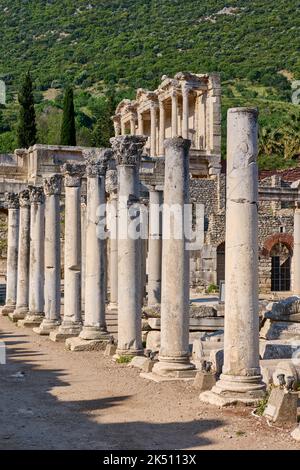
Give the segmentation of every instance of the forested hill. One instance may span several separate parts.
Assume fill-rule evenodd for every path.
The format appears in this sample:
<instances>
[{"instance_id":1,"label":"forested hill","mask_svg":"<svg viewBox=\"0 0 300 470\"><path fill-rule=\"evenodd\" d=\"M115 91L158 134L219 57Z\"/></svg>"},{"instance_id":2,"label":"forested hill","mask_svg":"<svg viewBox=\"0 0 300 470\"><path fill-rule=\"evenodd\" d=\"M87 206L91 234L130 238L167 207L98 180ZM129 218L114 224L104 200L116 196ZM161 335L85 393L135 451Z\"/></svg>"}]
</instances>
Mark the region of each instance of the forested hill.
<instances>
[{"instance_id":1,"label":"forested hill","mask_svg":"<svg viewBox=\"0 0 300 470\"><path fill-rule=\"evenodd\" d=\"M87 129L92 132L98 116L94 112L95 99L101 100L108 90L113 90L116 100L125 96L133 97L133 90L138 87L156 87L162 74L172 74L182 70L197 72L220 71L224 85L225 107L236 101L265 100L290 103L290 85L292 80L300 79L300 1L294 0L86 0L0 0L0 77L7 83L10 101L4 113L10 127L11 137L14 114L13 97L21 75L30 68L34 79L37 92L38 110L42 112L45 105L59 109L59 93L53 90L60 90L70 83L76 88L77 109L86 116L79 115L80 139L84 141L89 138ZM54 138L49 128L42 136L50 141ZM291 109L287 111L297 114L297 110ZM46 117L42 124L47 127Z\"/></svg>"}]
</instances>

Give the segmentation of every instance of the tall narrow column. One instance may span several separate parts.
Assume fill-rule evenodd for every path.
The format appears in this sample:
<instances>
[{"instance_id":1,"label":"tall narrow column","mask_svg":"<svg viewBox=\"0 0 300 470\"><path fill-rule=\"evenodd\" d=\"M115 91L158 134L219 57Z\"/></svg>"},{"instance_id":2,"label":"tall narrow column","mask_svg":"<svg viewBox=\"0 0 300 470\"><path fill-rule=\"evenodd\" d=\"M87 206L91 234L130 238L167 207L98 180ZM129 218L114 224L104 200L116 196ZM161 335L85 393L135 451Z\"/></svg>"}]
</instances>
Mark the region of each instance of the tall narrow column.
<instances>
[{"instance_id":1,"label":"tall narrow column","mask_svg":"<svg viewBox=\"0 0 300 470\"><path fill-rule=\"evenodd\" d=\"M153 367L153 373L163 377L184 378L194 376L194 365L190 363L189 354L189 252L186 247L185 226L189 221L185 218L188 211L184 211L184 206L189 203L189 155L190 141L180 138L166 139L165 144L166 153L165 168L164 203L170 211L176 204L176 222L172 216L168 224L165 218L163 227L162 274L161 330L161 346L159 356L159 362Z\"/></svg>"},{"instance_id":2,"label":"tall narrow column","mask_svg":"<svg viewBox=\"0 0 300 470\"><path fill-rule=\"evenodd\" d=\"M182 116L182 134L183 138L188 139L189 137L189 88L185 83L182 87L182 97L183 101Z\"/></svg>"},{"instance_id":3,"label":"tall narrow column","mask_svg":"<svg viewBox=\"0 0 300 470\"><path fill-rule=\"evenodd\" d=\"M293 261L293 294L300 296L300 209L297 204L297 207L295 208L294 217L294 240Z\"/></svg>"},{"instance_id":4,"label":"tall narrow column","mask_svg":"<svg viewBox=\"0 0 300 470\"><path fill-rule=\"evenodd\" d=\"M19 229L18 252L18 269L17 292L16 308L13 313L9 313L9 317L15 322L21 319L24 319L28 312L29 290L29 264L30 242L30 207L29 190L23 190L19 195L20 212L19 215Z\"/></svg>"},{"instance_id":5,"label":"tall narrow column","mask_svg":"<svg viewBox=\"0 0 300 470\"><path fill-rule=\"evenodd\" d=\"M7 248L7 266L6 299L5 306L2 308L1 315L6 316L14 311L16 307L17 289L17 277L18 255L19 218L19 198L17 194L13 193L5 193L5 200L8 210L8 225Z\"/></svg>"},{"instance_id":6,"label":"tall narrow column","mask_svg":"<svg viewBox=\"0 0 300 470\"><path fill-rule=\"evenodd\" d=\"M86 278L85 287L86 291L85 302L85 319L83 328L78 338L72 338L66 341L66 345L72 350L80 349L81 350L102 345L110 339L107 329L105 315L106 293L106 281L105 277L106 269L106 263L105 248L106 246L104 217L106 213L105 176L107 167L107 163L112 154L110 148L96 151L87 151L83 154L86 161L87 187L87 223L86 246Z\"/></svg>"},{"instance_id":7,"label":"tall narrow column","mask_svg":"<svg viewBox=\"0 0 300 470\"><path fill-rule=\"evenodd\" d=\"M134 116L131 116L130 121L130 133L131 135L135 135L136 133L136 120Z\"/></svg>"},{"instance_id":8,"label":"tall narrow column","mask_svg":"<svg viewBox=\"0 0 300 470\"><path fill-rule=\"evenodd\" d=\"M165 131L165 108L164 103L161 99L159 102L159 156L164 156L164 149Z\"/></svg>"},{"instance_id":9,"label":"tall narrow column","mask_svg":"<svg viewBox=\"0 0 300 470\"><path fill-rule=\"evenodd\" d=\"M141 155L147 138L140 136L125 136L111 139L112 146L118 166L119 196L118 211L118 291L119 306L118 311L118 345L117 354L121 356L124 355L134 356L143 353L141 329L140 276L141 256L140 250L141 246L140 241L133 228L139 225L139 166Z\"/></svg>"},{"instance_id":10,"label":"tall narrow column","mask_svg":"<svg viewBox=\"0 0 300 470\"><path fill-rule=\"evenodd\" d=\"M140 200L140 219L141 241L140 239L141 247L141 278L140 276L141 282L141 305L143 306L146 295L147 273L147 252L148 248L149 228L149 212L148 208L149 204L149 200L144 198Z\"/></svg>"},{"instance_id":11,"label":"tall narrow column","mask_svg":"<svg viewBox=\"0 0 300 470\"><path fill-rule=\"evenodd\" d=\"M151 105L150 111L151 125L151 141L150 146L151 144L150 151L151 157L155 157L157 153L156 150L156 141L157 121L157 107L156 103L152 102Z\"/></svg>"},{"instance_id":12,"label":"tall narrow column","mask_svg":"<svg viewBox=\"0 0 300 470\"><path fill-rule=\"evenodd\" d=\"M19 326L32 327L40 325L44 317L44 248L45 226L45 195L42 187L29 186L31 208L30 223L30 254L29 277L29 311L24 320L20 320L18 323Z\"/></svg>"},{"instance_id":13,"label":"tall narrow column","mask_svg":"<svg viewBox=\"0 0 300 470\"><path fill-rule=\"evenodd\" d=\"M172 101L172 115L171 120L172 118L171 127L172 137L177 137L178 135L178 99L177 92L174 90L172 93L171 97Z\"/></svg>"},{"instance_id":14,"label":"tall narrow column","mask_svg":"<svg viewBox=\"0 0 300 470\"><path fill-rule=\"evenodd\" d=\"M81 194L81 311L84 312L85 310L85 290L86 270L86 242L87 220L87 196Z\"/></svg>"},{"instance_id":15,"label":"tall narrow column","mask_svg":"<svg viewBox=\"0 0 300 470\"><path fill-rule=\"evenodd\" d=\"M153 306L161 303L161 282L162 260L162 213L163 193L162 191L158 191L153 188L150 192L149 230L149 241L148 264L148 306Z\"/></svg>"},{"instance_id":16,"label":"tall narrow column","mask_svg":"<svg viewBox=\"0 0 300 470\"><path fill-rule=\"evenodd\" d=\"M50 339L54 341L63 341L70 337L78 336L82 328L81 309L81 218L80 209L81 199L80 195L81 189L81 179L84 173L84 165L72 164L67 163L63 167L63 172L65 176L65 251L64 274L64 314L62 323L57 331L50 332Z\"/></svg>"},{"instance_id":17,"label":"tall narrow column","mask_svg":"<svg viewBox=\"0 0 300 470\"><path fill-rule=\"evenodd\" d=\"M110 259L110 298L109 309L112 310L116 309L118 304L118 246L117 233L118 205L118 185L117 170L111 169L107 171L106 178L106 189L110 196L110 254L109 252Z\"/></svg>"},{"instance_id":18,"label":"tall narrow column","mask_svg":"<svg viewBox=\"0 0 300 470\"><path fill-rule=\"evenodd\" d=\"M139 135L143 135L144 133L144 127L143 114L140 112L138 112L138 133Z\"/></svg>"},{"instance_id":19,"label":"tall narrow column","mask_svg":"<svg viewBox=\"0 0 300 470\"><path fill-rule=\"evenodd\" d=\"M224 364L221 377L211 392L205 392L199 396L204 400L220 406L241 402L249 404L254 403L263 396L265 387L260 373L259 358L259 327L258 304L258 172L256 161L258 149L258 127L257 123L258 113L256 109L250 108L233 108L228 111L227 148L227 189L226 220L226 255L225 278L225 325L224 348Z\"/></svg>"},{"instance_id":20,"label":"tall narrow column","mask_svg":"<svg viewBox=\"0 0 300 470\"><path fill-rule=\"evenodd\" d=\"M60 313L61 305L61 258L60 235L60 200L62 179L61 175L57 174L44 179L44 190L46 198L45 211L45 287L44 291L45 299L45 317L39 327L33 330L40 335L48 335L59 326L61 319Z\"/></svg>"}]
</instances>

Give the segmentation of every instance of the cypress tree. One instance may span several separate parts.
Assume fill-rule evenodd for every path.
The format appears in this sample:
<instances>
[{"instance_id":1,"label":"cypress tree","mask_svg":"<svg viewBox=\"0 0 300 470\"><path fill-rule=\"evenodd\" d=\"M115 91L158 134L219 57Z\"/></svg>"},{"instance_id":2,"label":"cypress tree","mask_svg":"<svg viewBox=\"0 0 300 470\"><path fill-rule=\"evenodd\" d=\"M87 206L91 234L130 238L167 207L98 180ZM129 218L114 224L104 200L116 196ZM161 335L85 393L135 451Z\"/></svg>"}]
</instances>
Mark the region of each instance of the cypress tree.
<instances>
[{"instance_id":1,"label":"cypress tree","mask_svg":"<svg viewBox=\"0 0 300 470\"><path fill-rule=\"evenodd\" d=\"M31 77L30 72L27 72L24 77L18 96L19 106L20 104L19 114L19 118L17 130L17 140L19 148L27 148L35 144L37 137L36 118L34 105L33 86Z\"/></svg>"},{"instance_id":2,"label":"cypress tree","mask_svg":"<svg viewBox=\"0 0 300 470\"><path fill-rule=\"evenodd\" d=\"M75 117L74 102L73 91L71 87L68 87L65 92L63 110L63 116L61 130L61 145L76 146L76 134Z\"/></svg>"}]
</instances>

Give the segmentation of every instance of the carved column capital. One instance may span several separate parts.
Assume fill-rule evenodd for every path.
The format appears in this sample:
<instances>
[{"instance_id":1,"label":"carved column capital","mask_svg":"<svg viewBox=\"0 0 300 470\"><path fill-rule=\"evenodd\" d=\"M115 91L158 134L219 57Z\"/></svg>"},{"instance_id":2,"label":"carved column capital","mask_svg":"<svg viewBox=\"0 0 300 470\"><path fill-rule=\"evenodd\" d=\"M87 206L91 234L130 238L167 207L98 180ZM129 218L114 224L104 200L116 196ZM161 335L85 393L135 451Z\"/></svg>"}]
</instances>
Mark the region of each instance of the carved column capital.
<instances>
[{"instance_id":1,"label":"carved column capital","mask_svg":"<svg viewBox=\"0 0 300 470\"><path fill-rule=\"evenodd\" d=\"M18 209L19 207L19 198L18 194L11 192L6 192L5 195L5 204L8 209Z\"/></svg>"},{"instance_id":2,"label":"carved column capital","mask_svg":"<svg viewBox=\"0 0 300 470\"><path fill-rule=\"evenodd\" d=\"M33 204L43 204L45 201L45 196L43 188L44 187L28 186L30 197L30 203Z\"/></svg>"},{"instance_id":3,"label":"carved column capital","mask_svg":"<svg viewBox=\"0 0 300 470\"><path fill-rule=\"evenodd\" d=\"M81 178L84 176L85 172L85 165L82 165L70 163L65 163L62 168L62 171L65 177L65 186L68 187L80 187L81 182Z\"/></svg>"},{"instance_id":4,"label":"carved column capital","mask_svg":"<svg viewBox=\"0 0 300 470\"><path fill-rule=\"evenodd\" d=\"M112 157L113 153L111 149L92 149L83 151L83 156L86 162L86 171L87 177L94 178L105 175L109 161Z\"/></svg>"},{"instance_id":5,"label":"carved column capital","mask_svg":"<svg viewBox=\"0 0 300 470\"><path fill-rule=\"evenodd\" d=\"M46 178L44 178L44 192L46 196L56 195L60 195L61 193L62 180L63 176L59 174L55 174L50 177Z\"/></svg>"},{"instance_id":6,"label":"carved column capital","mask_svg":"<svg viewBox=\"0 0 300 470\"><path fill-rule=\"evenodd\" d=\"M110 140L115 157L118 165L132 165L130 166L139 165L144 146L147 140L146 136L138 136L126 135L113 138Z\"/></svg>"},{"instance_id":7,"label":"carved column capital","mask_svg":"<svg viewBox=\"0 0 300 470\"><path fill-rule=\"evenodd\" d=\"M28 189L24 190L19 193L19 203L21 208L28 207L30 207L30 194Z\"/></svg>"}]
</instances>

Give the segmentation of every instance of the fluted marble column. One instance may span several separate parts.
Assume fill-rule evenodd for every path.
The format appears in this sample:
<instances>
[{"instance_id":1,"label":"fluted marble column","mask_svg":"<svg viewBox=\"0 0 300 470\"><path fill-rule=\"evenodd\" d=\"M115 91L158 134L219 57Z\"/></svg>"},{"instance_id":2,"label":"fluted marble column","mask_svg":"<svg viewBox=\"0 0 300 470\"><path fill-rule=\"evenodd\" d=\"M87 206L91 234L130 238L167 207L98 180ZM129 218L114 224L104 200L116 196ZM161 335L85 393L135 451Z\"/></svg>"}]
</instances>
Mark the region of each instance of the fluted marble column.
<instances>
[{"instance_id":1,"label":"fluted marble column","mask_svg":"<svg viewBox=\"0 0 300 470\"><path fill-rule=\"evenodd\" d=\"M293 262L293 291L294 295L300 296L300 208L297 206L294 213L294 239Z\"/></svg>"},{"instance_id":2,"label":"fluted marble column","mask_svg":"<svg viewBox=\"0 0 300 470\"><path fill-rule=\"evenodd\" d=\"M1 315L6 316L14 311L16 307L17 289L17 278L18 256L18 247L19 225L19 196L15 193L5 193L5 200L8 210L8 225L7 248L7 264L6 301L5 306L2 308Z\"/></svg>"},{"instance_id":3,"label":"fluted marble column","mask_svg":"<svg viewBox=\"0 0 300 470\"><path fill-rule=\"evenodd\" d=\"M23 190L19 195L20 212L19 215L19 229L18 252L18 269L17 292L16 308L13 312L9 313L9 317L15 322L21 319L24 319L29 309L28 302L29 304L29 265L30 243L30 198L28 190Z\"/></svg>"},{"instance_id":4,"label":"fluted marble column","mask_svg":"<svg viewBox=\"0 0 300 470\"><path fill-rule=\"evenodd\" d=\"M44 179L44 190L46 198L45 211L45 287L44 291L45 299L45 317L39 327L33 330L40 335L48 335L59 326L61 319L60 313L61 307L61 257L60 234L60 203L62 175L56 174Z\"/></svg>"},{"instance_id":5,"label":"fluted marble column","mask_svg":"<svg viewBox=\"0 0 300 470\"><path fill-rule=\"evenodd\" d=\"M187 242L184 231L184 225L190 221L185 219L184 205L189 203L189 155L190 141L179 137L165 140L165 146L166 152L165 165L164 205L172 209L173 204L179 207L176 223L170 223L170 227L164 222L163 229L162 272L161 330L161 346L159 354L159 362L153 367L153 373L163 377L184 378L194 375L194 365L190 363L189 354L189 252L186 248Z\"/></svg>"},{"instance_id":6,"label":"fluted marble column","mask_svg":"<svg viewBox=\"0 0 300 470\"><path fill-rule=\"evenodd\" d=\"M136 227L139 223L139 167L141 155L146 142L146 138L142 136L125 136L111 139L112 146L117 163L118 170L119 192L118 221L118 258L119 262L118 279L118 297L119 301L118 312L118 345L117 354L121 356L124 355L135 356L143 353L141 329L141 308L140 283L141 249L140 239L133 235L134 229L131 233L132 225Z\"/></svg>"},{"instance_id":7,"label":"fluted marble column","mask_svg":"<svg viewBox=\"0 0 300 470\"><path fill-rule=\"evenodd\" d=\"M163 191L158 191L154 188L149 191L150 196L149 223L149 240L148 263L148 306L153 306L161 303L161 284L162 262L162 211L163 195Z\"/></svg>"},{"instance_id":8,"label":"fluted marble column","mask_svg":"<svg viewBox=\"0 0 300 470\"><path fill-rule=\"evenodd\" d=\"M164 149L165 131L165 108L164 103L161 99L159 102L159 156L164 156Z\"/></svg>"},{"instance_id":9,"label":"fluted marble column","mask_svg":"<svg viewBox=\"0 0 300 470\"><path fill-rule=\"evenodd\" d=\"M87 221L87 195L81 195L81 309L83 313L85 310L85 290L86 270L86 243Z\"/></svg>"},{"instance_id":10,"label":"fluted marble column","mask_svg":"<svg viewBox=\"0 0 300 470\"><path fill-rule=\"evenodd\" d=\"M184 84L182 87L182 97L183 101L182 116L182 134L183 138L188 139L189 137L189 89L188 85Z\"/></svg>"},{"instance_id":11,"label":"fluted marble column","mask_svg":"<svg viewBox=\"0 0 300 470\"><path fill-rule=\"evenodd\" d=\"M42 187L29 186L31 208L30 223L30 253L29 276L29 310L24 320L20 320L18 323L19 326L30 327L34 327L40 325L44 317L44 248L45 226L45 195Z\"/></svg>"},{"instance_id":12,"label":"fluted marble column","mask_svg":"<svg viewBox=\"0 0 300 470\"><path fill-rule=\"evenodd\" d=\"M172 103L171 127L172 137L177 137L178 135L178 99L177 92L174 90L172 93L171 97Z\"/></svg>"},{"instance_id":13,"label":"fluted marble column","mask_svg":"<svg viewBox=\"0 0 300 470\"><path fill-rule=\"evenodd\" d=\"M259 359L259 326L258 303L258 171L256 162L258 150L258 111L253 108L234 108L228 110L227 125L227 165L226 218L226 252L225 287L225 320L224 343L224 365L220 379L210 392L204 392L199 396L202 400L221 406L240 402L248 404L255 403L264 396L265 389L260 372Z\"/></svg>"},{"instance_id":14,"label":"fluted marble column","mask_svg":"<svg viewBox=\"0 0 300 470\"><path fill-rule=\"evenodd\" d=\"M152 101L150 110L151 124L151 139L150 146L151 144L150 153L151 157L155 157L157 153L156 150L156 142L157 122L157 105L154 101L153 103Z\"/></svg>"},{"instance_id":15,"label":"fluted marble column","mask_svg":"<svg viewBox=\"0 0 300 470\"><path fill-rule=\"evenodd\" d=\"M63 171L65 178L65 252L64 275L64 314L62 323L57 330L50 333L50 339L54 341L63 341L68 338L78 336L82 328L81 307L81 216L80 211L81 197L81 179L84 173L85 169L84 165L66 163L63 167Z\"/></svg>"},{"instance_id":16,"label":"fluted marble column","mask_svg":"<svg viewBox=\"0 0 300 470\"><path fill-rule=\"evenodd\" d=\"M109 266L110 268L110 302L108 308L112 310L116 309L118 304L118 241L117 237L118 213L118 185L117 170L109 169L106 174L106 190L110 195L110 254L109 252L110 260Z\"/></svg>"}]
</instances>

